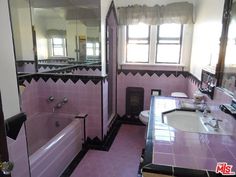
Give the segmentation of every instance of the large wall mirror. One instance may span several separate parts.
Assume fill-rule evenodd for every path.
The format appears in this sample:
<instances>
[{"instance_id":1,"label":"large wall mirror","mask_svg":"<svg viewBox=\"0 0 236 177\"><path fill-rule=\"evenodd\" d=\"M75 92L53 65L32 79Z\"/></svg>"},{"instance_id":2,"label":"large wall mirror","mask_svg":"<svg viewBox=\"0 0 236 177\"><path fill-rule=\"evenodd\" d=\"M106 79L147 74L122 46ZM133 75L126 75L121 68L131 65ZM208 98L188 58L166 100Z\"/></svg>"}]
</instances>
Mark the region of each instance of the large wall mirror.
<instances>
[{"instance_id":1,"label":"large wall mirror","mask_svg":"<svg viewBox=\"0 0 236 177\"><path fill-rule=\"evenodd\" d=\"M45 0L10 0L11 15L16 55L17 60L23 60L28 59L32 60L36 59L38 65L43 64L65 64L69 65L74 64L100 64L101 57L100 46L100 4L100 0L89 0L71 1L63 0L59 1L55 0L51 1ZM30 56L25 54L27 50Z\"/></svg>"},{"instance_id":2,"label":"large wall mirror","mask_svg":"<svg viewBox=\"0 0 236 177\"><path fill-rule=\"evenodd\" d=\"M221 87L226 90L233 94L236 94L235 91L236 93L236 0L234 0L232 5L231 16L228 31L227 42L225 58L224 65L224 71L222 76L222 80Z\"/></svg>"}]
</instances>

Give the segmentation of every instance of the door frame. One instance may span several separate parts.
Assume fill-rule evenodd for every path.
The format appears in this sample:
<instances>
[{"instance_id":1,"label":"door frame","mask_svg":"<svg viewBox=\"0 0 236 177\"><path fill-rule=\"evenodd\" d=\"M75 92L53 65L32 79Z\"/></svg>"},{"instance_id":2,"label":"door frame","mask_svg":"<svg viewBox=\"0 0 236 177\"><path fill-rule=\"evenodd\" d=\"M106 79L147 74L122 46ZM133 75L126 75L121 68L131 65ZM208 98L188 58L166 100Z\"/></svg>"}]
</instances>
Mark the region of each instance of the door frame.
<instances>
[{"instance_id":1,"label":"door frame","mask_svg":"<svg viewBox=\"0 0 236 177\"><path fill-rule=\"evenodd\" d=\"M6 133L4 119L3 109L2 106L1 91L0 92L0 142L1 146L0 147L0 151L1 159L0 159L2 162L5 161L9 161L9 158L7 144ZM3 175L3 174L0 170L0 177L6 177L6 176L10 177L12 175Z\"/></svg>"}]
</instances>

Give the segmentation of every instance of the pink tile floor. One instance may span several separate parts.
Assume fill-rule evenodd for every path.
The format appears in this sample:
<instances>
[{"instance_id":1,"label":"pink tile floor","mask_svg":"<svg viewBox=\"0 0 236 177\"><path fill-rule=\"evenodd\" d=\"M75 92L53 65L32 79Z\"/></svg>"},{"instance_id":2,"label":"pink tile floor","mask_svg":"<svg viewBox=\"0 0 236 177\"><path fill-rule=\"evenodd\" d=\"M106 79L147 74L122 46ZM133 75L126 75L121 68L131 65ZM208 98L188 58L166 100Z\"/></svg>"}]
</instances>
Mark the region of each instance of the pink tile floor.
<instances>
[{"instance_id":1,"label":"pink tile floor","mask_svg":"<svg viewBox=\"0 0 236 177\"><path fill-rule=\"evenodd\" d=\"M142 149L144 146L145 141L144 137L145 131L145 126L126 125L122 125L109 151L108 152L104 151L90 150L88 152L72 174L71 177L137 177L140 160Z\"/></svg>"}]
</instances>

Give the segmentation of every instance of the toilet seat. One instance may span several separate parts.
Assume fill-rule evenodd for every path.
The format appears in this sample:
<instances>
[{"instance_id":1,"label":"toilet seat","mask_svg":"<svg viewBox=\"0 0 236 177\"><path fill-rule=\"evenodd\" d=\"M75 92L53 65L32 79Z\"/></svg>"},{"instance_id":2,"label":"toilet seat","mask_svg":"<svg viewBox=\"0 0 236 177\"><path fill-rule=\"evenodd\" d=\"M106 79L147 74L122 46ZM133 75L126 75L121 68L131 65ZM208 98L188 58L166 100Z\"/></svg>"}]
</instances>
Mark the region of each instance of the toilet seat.
<instances>
[{"instance_id":1,"label":"toilet seat","mask_svg":"<svg viewBox=\"0 0 236 177\"><path fill-rule=\"evenodd\" d=\"M149 110L145 110L140 113L139 118L140 120L143 124L148 125L149 117Z\"/></svg>"}]
</instances>

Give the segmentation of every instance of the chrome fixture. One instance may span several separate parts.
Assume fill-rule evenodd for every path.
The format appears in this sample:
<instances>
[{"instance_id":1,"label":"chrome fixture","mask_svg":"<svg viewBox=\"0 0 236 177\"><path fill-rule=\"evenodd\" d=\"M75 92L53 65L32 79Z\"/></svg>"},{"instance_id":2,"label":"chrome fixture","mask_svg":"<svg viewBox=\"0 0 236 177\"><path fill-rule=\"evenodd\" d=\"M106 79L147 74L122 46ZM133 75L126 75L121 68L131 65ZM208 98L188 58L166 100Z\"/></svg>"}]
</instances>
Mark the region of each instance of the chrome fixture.
<instances>
[{"instance_id":1,"label":"chrome fixture","mask_svg":"<svg viewBox=\"0 0 236 177\"><path fill-rule=\"evenodd\" d=\"M63 105L64 104L68 102L68 98L66 97L64 97L62 101Z\"/></svg>"},{"instance_id":2,"label":"chrome fixture","mask_svg":"<svg viewBox=\"0 0 236 177\"><path fill-rule=\"evenodd\" d=\"M56 104L53 108L53 112L55 112L55 109L59 109L65 104L68 102L68 98L66 97L64 97L63 100Z\"/></svg>"},{"instance_id":3,"label":"chrome fixture","mask_svg":"<svg viewBox=\"0 0 236 177\"><path fill-rule=\"evenodd\" d=\"M49 101L47 102L52 102L56 99L52 96L49 96L47 100Z\"/></svg>"},{"instance_id":4,"label":"chrome fixture","mask_svg":"<svg viewBox=\"0 0 236 177\"><path fill-rule=\"evenodd\" d=\"M9 161L7 162L1 162L0 160L0 169L4 175L9 175L13 169L14 165L13 163Z\"/></svg>"},{"instance_id":5,"label":"chrome fixture","mask_svg":"<svg viewBox=\"0 0 236 177\"><path fill-rule=\"evenodd\" d=\"M207 117L209 115L207 114L211 112L209 107L208 107L206 103L204 103L202 107L203 115L203 117Z\"/></svg>"},{"instance_id":6,"label":"chrome fixture","mask_svg":"<svg viewBox=\"0 0 236 177\"><path fill-rule=\"evenodd\" d=\"M216 131L218 131L220 127L219 126L219 122L223 122L222 121L221 119L216 119L214 118L211 120L215 120L215 125L213 125L209 122L206 122L203 124L208 125L211 127Z\"/></svg>"}]
</instances>

